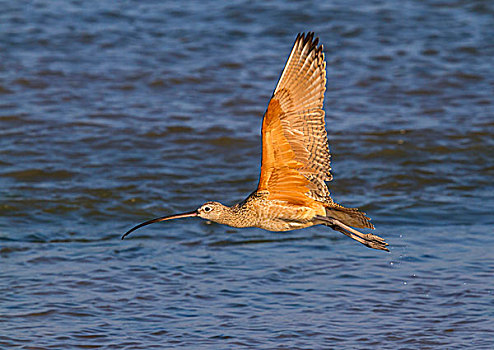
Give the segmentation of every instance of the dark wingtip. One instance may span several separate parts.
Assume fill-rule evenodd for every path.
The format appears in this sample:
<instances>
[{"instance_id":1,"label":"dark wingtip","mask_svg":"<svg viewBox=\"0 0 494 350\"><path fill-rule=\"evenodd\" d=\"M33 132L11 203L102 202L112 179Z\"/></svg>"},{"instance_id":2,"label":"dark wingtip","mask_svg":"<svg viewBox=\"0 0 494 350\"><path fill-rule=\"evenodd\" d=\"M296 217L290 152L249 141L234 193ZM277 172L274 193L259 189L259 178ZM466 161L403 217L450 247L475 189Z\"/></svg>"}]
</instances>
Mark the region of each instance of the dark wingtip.
<instances>
[{"instance_id":1,"label":"dark wingtip","mask_svg":"<svg viewBox=\"0 0 494 350\"><path fill-rule=\"evenodd\" d=\"M296 41L301 40L304 46L308 44L310 45L310 51L315 50L322 52L323 50L323 44L319 45L319 39L316 35L315 37L315 32L311 31L307 32L308 33L302 32L298 33L296 40Z\"/></svg>"}]
</instances>

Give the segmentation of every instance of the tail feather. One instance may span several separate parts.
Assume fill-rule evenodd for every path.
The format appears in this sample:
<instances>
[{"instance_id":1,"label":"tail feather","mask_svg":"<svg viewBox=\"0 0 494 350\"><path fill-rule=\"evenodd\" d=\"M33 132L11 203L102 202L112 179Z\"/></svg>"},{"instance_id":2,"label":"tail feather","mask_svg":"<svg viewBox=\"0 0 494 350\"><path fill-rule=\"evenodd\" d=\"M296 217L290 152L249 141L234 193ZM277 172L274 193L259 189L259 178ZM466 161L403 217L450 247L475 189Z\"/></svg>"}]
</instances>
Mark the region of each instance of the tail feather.
<instances>
[{"instance_id":1,"label":"tail feather","mask_svg":"<svg viewBox=\"0 0 494 350\"><path fill-rule=\"evenodd\" d=\"M336 219L345 224L349 226L360 228L365 228L374 229L374 227L370 221L370 218L367 217L364 212L360 212L358 208L348 208L338 205L334 205L336 206L326 207L326 216Z\"/></svg>"}]
</instances>

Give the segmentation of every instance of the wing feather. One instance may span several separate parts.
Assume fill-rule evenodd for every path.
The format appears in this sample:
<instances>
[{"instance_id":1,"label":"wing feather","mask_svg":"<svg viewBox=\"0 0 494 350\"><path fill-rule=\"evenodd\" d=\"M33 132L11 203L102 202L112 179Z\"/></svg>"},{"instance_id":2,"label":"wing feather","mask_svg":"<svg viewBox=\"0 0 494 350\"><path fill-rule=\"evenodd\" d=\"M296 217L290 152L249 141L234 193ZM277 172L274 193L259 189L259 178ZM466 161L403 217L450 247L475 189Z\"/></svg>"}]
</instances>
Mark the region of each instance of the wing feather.
<instances>
[{"instance_id":1,"label":"wing feather","mask_svg":"<svg viewBox=\"0 0 494 350\"><path fill-rule=\"evenodd\" d=\"M262 142L263 146L261 172L258 191L269 191L269 199L283 200L291 203L308 205L315 200L327 203L333 203L328 189L325 182L332 179L330 172L330 155L324 119L323 103L326 81L326 67L322 45L318 46L318 38L314 39L314 34L310 32L306 35L302 33L298 35L263 119L262 134Z\"/></svg>"}]
</instances>

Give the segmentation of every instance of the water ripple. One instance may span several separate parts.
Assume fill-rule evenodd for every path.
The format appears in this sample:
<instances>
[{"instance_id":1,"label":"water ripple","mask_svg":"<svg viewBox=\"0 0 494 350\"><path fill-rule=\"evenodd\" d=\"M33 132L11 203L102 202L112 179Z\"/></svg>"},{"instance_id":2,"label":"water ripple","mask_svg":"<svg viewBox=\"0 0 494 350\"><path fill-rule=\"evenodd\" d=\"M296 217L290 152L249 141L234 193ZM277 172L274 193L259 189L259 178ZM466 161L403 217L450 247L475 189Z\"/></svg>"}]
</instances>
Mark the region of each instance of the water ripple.
<instances>
[{"instance_id":1,"label":"water ripple","mask_svg":"<svg viewBox=\"0 0 494 350\"><path fill-rule=\"evenodd\" d=\"M140 349L185 348L380 348L448 348L489 349L493 347L492 288L489 283L494 266L492 230L494 155L492 3L479 1L281 2L109 2L57 2L41 0L29 6L7 1L0 12L2 56L0 63L0 292L0 348L117 348ZM329 187L336 202L361 208L372 217L378 233L390 241L391 253L384 254L360 247L334 231L321 226L282 234L253 229L240 230L193 219L150 225L121 242L121 234L137 223L158 216L192 210L208 199L230 204L243 199L257 186L261 153L260 137L261 119L297 31L315 30L325 45L328 79L325 107L334 178Z\"/></svg>"}]
</instances>

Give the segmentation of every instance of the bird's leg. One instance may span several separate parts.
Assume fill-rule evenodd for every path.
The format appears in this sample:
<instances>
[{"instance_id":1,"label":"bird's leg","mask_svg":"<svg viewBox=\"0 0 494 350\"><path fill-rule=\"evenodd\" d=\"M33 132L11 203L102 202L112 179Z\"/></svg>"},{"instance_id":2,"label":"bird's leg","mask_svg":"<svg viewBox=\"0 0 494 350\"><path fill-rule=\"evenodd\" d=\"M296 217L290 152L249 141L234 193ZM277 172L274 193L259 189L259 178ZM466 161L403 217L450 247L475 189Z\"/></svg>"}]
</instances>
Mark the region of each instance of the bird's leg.
<instances>
[{"instance_id":1,"label":"bird's leg","mask_svg":"<svg viewBox=\"0 0 494 350\"><path fill-rule=\"evenodd\" d=\"M325 225L330 227L335 230L340 232L357 241L371 248L388 251L390 250L386 247L388 245L383 238L373 234L365 234L358 231L352 228L338 220L330 217L320 216L316 216L315 219L319 220Z\"/></svg>"}]
</instances>

